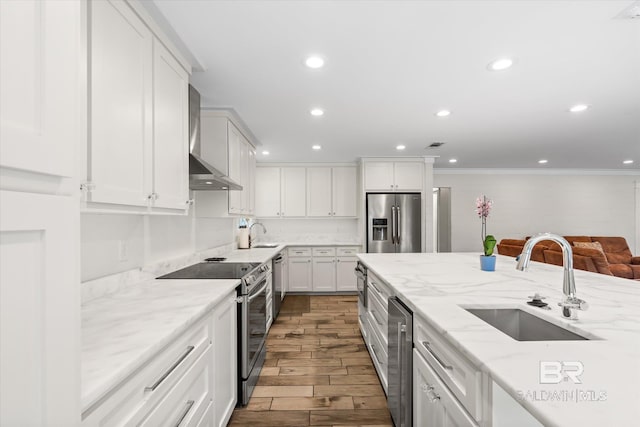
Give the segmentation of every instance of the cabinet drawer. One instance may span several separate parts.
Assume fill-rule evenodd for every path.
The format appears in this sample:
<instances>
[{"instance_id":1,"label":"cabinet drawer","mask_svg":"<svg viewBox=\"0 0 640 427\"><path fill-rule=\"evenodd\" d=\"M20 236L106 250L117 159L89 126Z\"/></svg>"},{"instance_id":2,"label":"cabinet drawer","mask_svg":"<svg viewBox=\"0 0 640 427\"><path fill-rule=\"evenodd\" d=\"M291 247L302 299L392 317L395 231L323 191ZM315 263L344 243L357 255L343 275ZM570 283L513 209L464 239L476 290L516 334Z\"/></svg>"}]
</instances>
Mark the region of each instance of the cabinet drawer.
<instances>
[{"instance_id":1,"label":"cabinet drawer","mask_svg":"<svg viewBox=\"0 0 640 427\"><path fill-rule=\"evenodd\" d=\"M188 330L172 344L155 356L137 372L118 385L104 398L86 410L82 415L82 425L107 427L125 424L137 424L142 417L166 395L210 345L212 337L212 323L208 317Z\"/></svg>"},{"instance_id":2,"label":"cabinet drawer","mask_svg":"<svg viewBox=\"0 0 640 427\"><path fill-rule=\"evenodd\" d=\"M413 425L417 427L429 427L437 423L444 425L442 419L449 421L446 425L453 425L461 427L477 427L478 425L469 415L443 382L442 382L429 363L424 359L419 351L414 349L413 356Z\"/></svg>"},{"instance_id":3,"label":"cabinet drawer","mask_svg":"<svg viewBox=\"0 0 640 427\"><path fill-rule=\"evenodd\" d=\"M368 312L370 321L372 326L380 337L383 345L386 347L387 343L388 327L388 316L387 301L382 302L377 295L370 293L368 300Z\"/></svg>"},{"instance_id":4,"label":"cabinet drawer","mask_svg":"<svg viewBox=\"0 0 640 427\"><path fill-rule=\"evenodd\" d=\"M314 257L317 256L335 256L336 252L335 248L331 247L318 247L312 249L312 253Z\"/></svg>"},{"instance_id":5,"label":"cabinet drawer","mask_svg":"<svg viewBox=\"0 0 640 427\"><path fill-rule=\"evenodd\" d=\"M369 339L367 346L386 394L388 389L388 361L387 346L381 342L374 328L372 329L369 335Z\"/></svg>"},{"instance_id":6,"label":"cabinet drawer","mask_svg":"<svg viewBox=\"0 0 640 427\"><path fill-rule=\"evenodd\" d=\"M288 248L288 255L291 257L308 257L312 255L311 248L307 247L299 247L295 248Z\"/></svg>"},{"instance_id":7,"label":"cabinet drawer","mask_svg":"<svg viewBox=\"0 0 640 427\"><path fill-rule=\"evenodd\" d=\"M423 319L414 316L414 347L420 353L467 410L475 419L480 420L481 410L481 372L444 338Z\"/></svg>"},{"instance_id":8,"label":"cabinet drawer","mask_svg":"<svg viewBox=\"0 0 640 427\"><path fill-rule=\"evenodd\" d=\"M353 256L360 252L360 251L359 247L338 247L337 250L337 255L340 256Z\"/></svg>"},{"instance_id":9,"label":"cabinet drawer","mask_svg":"<svg viewBox=\"0 0 640 427\"><path fill-rule=\"evenodd\" d=\"M196 426L212 400L212 361L211 346L210 346L169 392L166 396L144 419L140 425L144 427L171 426Z\"/></svg>"},{"instance_id":10,"label":"cabinet drawer","mask_svg":"<svg viewBox=\"0 0 640 427\"><path fill-rule=\"evenodd\" d=\"M386 308L388 299L392 294L390 290L383 281L379 279L376 275L369 270L367 278L368 295L375 294L382 301L384 301L384 305Z\"/></svg>"}]
</instances>

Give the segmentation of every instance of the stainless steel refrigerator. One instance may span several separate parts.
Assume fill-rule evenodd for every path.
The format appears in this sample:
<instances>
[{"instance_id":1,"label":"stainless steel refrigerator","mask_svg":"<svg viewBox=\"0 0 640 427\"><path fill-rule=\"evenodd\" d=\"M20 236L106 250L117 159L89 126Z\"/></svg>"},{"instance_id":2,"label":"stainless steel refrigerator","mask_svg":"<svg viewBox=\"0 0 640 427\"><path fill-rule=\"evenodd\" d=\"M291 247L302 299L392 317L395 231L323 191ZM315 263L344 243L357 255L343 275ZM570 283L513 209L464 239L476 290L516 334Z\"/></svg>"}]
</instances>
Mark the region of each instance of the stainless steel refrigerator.
<instances>
[{"instance_id":1,"label":"stainless steel refrigerator","mask_svg":"<svg viewBox=\"0 0 640 427\"><path fill-rule=\"evenodd\" d=\"M374 253L417 252L421 252L421 193L368 193L367 198L367 252Z\"/></svg>"}]
</instances>

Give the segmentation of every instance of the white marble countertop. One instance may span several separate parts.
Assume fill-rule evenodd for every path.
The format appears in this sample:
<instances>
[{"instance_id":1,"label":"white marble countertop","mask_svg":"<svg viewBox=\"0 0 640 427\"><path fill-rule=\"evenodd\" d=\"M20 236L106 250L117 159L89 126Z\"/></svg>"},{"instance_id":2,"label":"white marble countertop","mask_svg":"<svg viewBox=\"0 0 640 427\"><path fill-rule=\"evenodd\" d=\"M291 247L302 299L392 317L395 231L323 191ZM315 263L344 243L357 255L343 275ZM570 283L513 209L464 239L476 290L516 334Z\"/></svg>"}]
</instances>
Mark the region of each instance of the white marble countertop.
<instances>
[{"instance_id":1,"label":"white marble countertop","mask_svg":"<svg viewBox=\"0 0 640 427\"><path fill-rule=\"evenodd\" d=\"M486 373L545 426L636 426L640 419L640 288L640 282L575 270L577 296L589 302L589 310L578 312L579 321L564 320L557 304L562 298L562 267L532 262L527 272L516 271L514 258L499 255L495 272L480 271L478 254L360 254L359 258L373 271L395 289L397 295L417 314L429 322L457 348ZM466 311L462 307L520 308L546 320L600 339L575 341L518 342ZM559 384L540 384L540 361L580 361L584 367L580 385L566 380ZM546 297L552 310L543 310L526 305L527 297L536 292ZM580 392L594 392L599 401L570 401ZM562 392L568 399L550 399L546 393Z\"/></svg>"},{"instance_id":2,"label":"white marble countertop","mask_svg":"<svg viewBox=\"0 0 640 427\"><path fill-rule=\"evenodd\" d=\"M82 306L81 351L81 407L83 412L141 366L210 310L239 285L240 281L236 279L225 280L152 280L91 301Z\"/></svg>"}]
</instances>

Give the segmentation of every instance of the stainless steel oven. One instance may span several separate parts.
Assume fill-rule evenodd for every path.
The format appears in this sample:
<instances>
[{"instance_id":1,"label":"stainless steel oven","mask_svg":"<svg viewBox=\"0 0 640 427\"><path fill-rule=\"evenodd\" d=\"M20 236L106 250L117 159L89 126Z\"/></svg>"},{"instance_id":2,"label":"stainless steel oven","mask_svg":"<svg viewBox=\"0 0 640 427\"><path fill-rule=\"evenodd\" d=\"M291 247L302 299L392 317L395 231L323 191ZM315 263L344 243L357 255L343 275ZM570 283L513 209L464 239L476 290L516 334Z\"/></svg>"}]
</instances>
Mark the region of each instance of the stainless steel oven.
<instances>
[{"instance_id":1,"label":"stainless steel oven","mask_svg":"<svg viewBox=\"0 0 640 427\"><path fill-rule=\"evenodd\" d=\"M267 318L266 314L267 304L267 290L271 285L271 267L266 262L242 278L238 301L240 305L238 312L240 333L238 342L239 362L239 389L238 404L243 406L247 405L258 379L266 354Z\"/></svg>"}]
</instances>

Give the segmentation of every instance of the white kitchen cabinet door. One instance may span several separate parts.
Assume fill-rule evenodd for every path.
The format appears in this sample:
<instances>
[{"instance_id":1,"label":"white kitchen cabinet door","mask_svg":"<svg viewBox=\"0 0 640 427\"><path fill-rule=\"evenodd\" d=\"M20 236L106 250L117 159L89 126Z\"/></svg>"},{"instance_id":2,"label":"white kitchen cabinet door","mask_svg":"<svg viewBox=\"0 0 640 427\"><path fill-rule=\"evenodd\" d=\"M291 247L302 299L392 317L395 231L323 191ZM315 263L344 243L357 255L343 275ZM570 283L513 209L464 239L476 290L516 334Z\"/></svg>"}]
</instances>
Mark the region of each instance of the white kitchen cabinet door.
<instances>
[{"instance_id":1,"label":"white kitchen cabinet door","mask_svg":"<svg viewBox=\"0 0 640 427\"><path fill-rule=\"evenodd\" d=\"M76 169L76 153L80 131L79 120L81 116L78 109L79 67L81 8L81 1L54 2L24 1L0 1L0 164L6 167L65 177L74 177Z\"/></svg>"},{"instance_id":2,"label":"white kitchen cabinet door","mask_svg":"<svg viewBox=\"0 0 640 427\"><path fill-rule=\"evenodd\" d=\"M318 292L336 292L336 263L334 257L313 257L312 280L312 290Z\"/></svg>"},{"instance_id":3,"label":"white kitchen cabinet door","mask_svg":"<svg viewBox=\"0 0 640 427\"><path fill-rule=\"evenodd\" d=\"M188 74L165 47L158 41L154 39L153 114L154 132L153 155L153 207L185 209L188 198L188 117Z\"/></svg>"},{"instance_id":4,"label":"white kitchen cabinet door","mask_svg":"<svg viewBox=\"0 0 640 427\"><path fill-rule=\"evenodd\" d=\"M357 291L357 282L355 274L355 270L357 263L357 258L351 257L336 257L336 289L339 291Z\"/></svg>"},{"instance_id":5,"label":"white kitchen cabinet door","mask_svg":"<svg viewBox=\"0 0 640 427\"><path fill-rule=\"evenodd\" d=\"M332 197L332 168L328 167L311 167L306 169L307 183L307 187L306 191L307 197L307 216L320 217L326 217L333 216Z\"/></svg>"},{"instance_id":6,"label":"white kitchen cabinet door","mask_svg":"<svg viewBox=\"0 0 640 427\"><path fill-rule=\"evenodd\" d=\"M247 214L253 216L255 213L255 190L256 180L255 176L256 170L256 149L252 146L248 146L248 173L247 177L248 181L247 183L248 191L246 187L244 190L246 194L247 198L246 207L247 205Z\"/></svg>"},{"instance_id":7,"label":"white kitchen cabinet door","mask_svg":"<svg viewBox=\"0 0 640 427\"><path fill-rule=\"evenodd\" d=\"M229 156L229 178L242 186L242 164L244 159L243 156L243 145L242 136L236 127L230 122L228 122L228 134ZM228 196L229 204L228 209L229 213L239 214L242 213L243 195L243 190L228 190Z\"/></svg>"},{"instance_id":8,"label":"white kitchen cabinet door","mask_svg":"<svg viewBox=\"0 0 640 427\"><path fill-rule=\"evenodd\" d=\"M294 292L305 292L312 291L312 259L309 257L289 257L289 291Z\"/></svg>"},{"instance_id":9,"label":"white kitchen cabinet door","mask_svg":"<svg viewBox=\"0 0 640 427\"><path fill-rule=\"evenodd\" d=\"M394 189L397 191L422 191L424 177L423 179L424 162L394 162Z\"/></svg>"},{"instance_id":10,"label":"white kitchen cabinet door","mask_svg":"<svg viewBox=\"0 0 640 427\"><path fill-rule=\"evenodd\" d=\"M365 189L369 190L390 191L394 191L394 175L393 162L364 162L364 171Z\"/></svg>"},{"instance_id":11,"label":"white kitchen cabinet door","mask_svg":"<svg viewBox=\"0 0 640 427\"><path fill-rule=\"evenodd\" d=\"M281 187L280 182L281 170L277 167L257 167L255 173L256 192L255 195L255 212L256 216L261 218L276 217L280 217L280 209L281 199L280 195Z\"/></svg>"},{"instance_id":12,"label":"white kitchen cabinet door","mask_svg":"<svg viewBox=\"0 0 640 427\"><path fill-rule=\"evenodd\" d=\"M285 217L304 217L306 214L306 168L302 167L285 167L281 169L281 205L280 216Z\"/></svg>"},{"instance_id":13,"label":"white kitchen cabinet door","mask_svg":"<svg viewBox=\"0 0 640 427\"><path fill-rule=\"evenodd\" d=\"M90 156L88 175L93 187L90 193L90 201L138 206L147 206L151 190L150 184L152 173L151 156L153 129L152 124L152 33L127 4L121 1L106 0L91 3L90 84L91 123Z\"/></svg>"},{"instance_id":14,"label":"white kitchen cabinet door","mask_svg":"<svg viewBox=\"0 0 640 427\"><path fill-rule=\"evenodd\" d=\"M80 422L80 338L79 213L76 197L0 191L0 409L0 426L77 426Z\"/></svg>"},{"instance_id":15,"label":"white kitchen cabinet door","mask_svg":"<svg viewBox=\"0 0 640 427\"><path fill-rule=\"evenodd\" d=\"M215 426L222 427L227 425L237 401L237 304L235 300L235 291L225 297L222 301L213 311L213 368L213 394Z\"/></svg>"},{"instance_id":16,"label":"white kitchen cabinet door","mask_svg":"<svg viewBox=\"0 0 640 427\"><path fill-rule=\"evenodd\" d=\"M478 427L478 425L471 417L439 378L433 369L429 367L428 363L414 348L413 355L413 425L419 427L439 426L444 427Z\"/></svg>"},{"instance_id":17,"label":"white kitchen cabinet door","mask_svg":"<svg viewBox=\"0 0 640 427\"><path fill-rule=\"evenodd\" d=\"M332 170L332 216L341 217L355 217L357 214L357 190L356 167L334 167Z\"/></svg>"}]
</instances>

